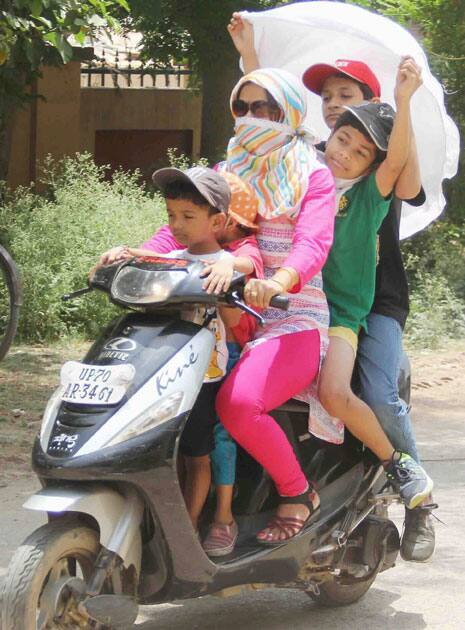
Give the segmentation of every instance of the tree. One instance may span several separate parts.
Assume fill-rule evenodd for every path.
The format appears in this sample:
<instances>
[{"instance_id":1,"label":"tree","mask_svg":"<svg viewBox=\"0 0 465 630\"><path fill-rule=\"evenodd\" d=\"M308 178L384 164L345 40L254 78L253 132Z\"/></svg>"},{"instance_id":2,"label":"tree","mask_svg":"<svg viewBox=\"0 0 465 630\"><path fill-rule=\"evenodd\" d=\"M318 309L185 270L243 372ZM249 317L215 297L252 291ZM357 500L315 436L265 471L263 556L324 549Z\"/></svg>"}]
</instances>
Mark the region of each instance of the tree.
<instances>
[{"instance_id":1,"label":"tree","mask_svg":"<svg viewBox=\"0 0 465 630\"><path fill-rule=\"evenodd\" d=\"M144 53L146 57L156 60L161 66L186 61L194 71L201 84L203 97L202 124L202 155L213 161L224 155L226 143L232 132L232 121L228 106L231 89L240 75L238 56L230 40L226 27L234 10L238 10L237 0L195 0L129 0L132 26L144 34ZM257 10L270 8L278 4L278 0L246 0L240 4L240 9Z\"/></svg>"},{"instance_id":2,"label":"tree","mask_svg":"<svg viewBox=\"0 0 465 630\"><path fill-rule=\"evenodd\" d=\"M40 73L40 69L44 64L59 65L67 62L72 58L73 48L69 38L74 37L74 45L82 45L86 37L99 28L116 28L118 25L117 16L123 16L129 8L125 0L2 0L0 11L0 180L7 178L10 149L12 120L16 109L37 96L34 92L33 86Z\"/></svg>"}]
</instances>

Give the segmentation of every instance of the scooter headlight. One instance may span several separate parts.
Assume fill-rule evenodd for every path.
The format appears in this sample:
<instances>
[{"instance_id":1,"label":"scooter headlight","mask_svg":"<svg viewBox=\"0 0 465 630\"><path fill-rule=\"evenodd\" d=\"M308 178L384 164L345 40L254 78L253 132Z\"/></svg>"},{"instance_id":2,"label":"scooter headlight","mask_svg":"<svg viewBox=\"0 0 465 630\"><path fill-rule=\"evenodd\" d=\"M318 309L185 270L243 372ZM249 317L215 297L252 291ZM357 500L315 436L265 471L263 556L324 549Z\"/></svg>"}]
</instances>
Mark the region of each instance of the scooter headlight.
<instances>
[{"instance_id":1,"label":"scooter headlight","mask_svg":"<svg viewBox=\"0 0 465 630\"><path fill-rule=\"evenodd\" d=\"M135 417L133 421L119 433L110 440L105 446L113 446L127 440L135 437L151 429L176 416L184 398L184 393L179 391L168 395L162 398Z\"/></svg>"},{"instance_id":2,"label":"scooter headlight","mask_svg":"<svg viewBox=\"0 0 465 630\"><path fill-rule=\"evenodd\" d=\"M112 283L111 292L112 297L121 302L129 304L150 304L165 301L169 296L172 290L185 276L185 271L170 270L169 272L148 270L135 267L129 266L122 268Z\"/></svg>"}]
</instances>

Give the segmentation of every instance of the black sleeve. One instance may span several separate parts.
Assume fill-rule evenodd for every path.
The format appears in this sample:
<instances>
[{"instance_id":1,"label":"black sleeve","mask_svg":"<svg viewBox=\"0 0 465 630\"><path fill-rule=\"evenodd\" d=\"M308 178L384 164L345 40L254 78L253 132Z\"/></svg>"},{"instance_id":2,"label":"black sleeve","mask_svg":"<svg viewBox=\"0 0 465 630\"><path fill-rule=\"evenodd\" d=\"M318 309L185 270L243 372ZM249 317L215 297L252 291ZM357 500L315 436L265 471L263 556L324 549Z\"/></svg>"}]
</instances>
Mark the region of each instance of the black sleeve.
<instances>
[{"instance_id":1,"label":"black sleeve","mask_svg":"<svg viewBox=\"0 0 465 630\"><path fill-rule=\"evenodd\" d=\"M420 206L424 204L426 200L426 196L423 188L422 186L419 192L416 197L413 198L408 200L401 200L410 205L416 207Z\"/></svg>"}]
</instances>

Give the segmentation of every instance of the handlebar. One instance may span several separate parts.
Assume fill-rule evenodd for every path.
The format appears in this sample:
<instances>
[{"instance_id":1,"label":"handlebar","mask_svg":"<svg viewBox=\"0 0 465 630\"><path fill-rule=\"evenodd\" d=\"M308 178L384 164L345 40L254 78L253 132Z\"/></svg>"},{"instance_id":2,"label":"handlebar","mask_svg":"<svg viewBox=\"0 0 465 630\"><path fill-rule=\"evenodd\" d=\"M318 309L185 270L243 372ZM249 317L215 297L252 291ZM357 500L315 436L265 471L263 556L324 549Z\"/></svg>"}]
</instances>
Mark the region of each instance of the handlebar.
<instances>
[{"instance_id":1,"label":"handlebar","mask_svg":"<svg viewBox=\"0 0 465 630\"><path fill-rule=\"evenodd\" d=\"M286 311L289 309L290 302L288 297L280 295L276 295L271 298L270 303L271 307Z\"/></svg>"}]
</instances>

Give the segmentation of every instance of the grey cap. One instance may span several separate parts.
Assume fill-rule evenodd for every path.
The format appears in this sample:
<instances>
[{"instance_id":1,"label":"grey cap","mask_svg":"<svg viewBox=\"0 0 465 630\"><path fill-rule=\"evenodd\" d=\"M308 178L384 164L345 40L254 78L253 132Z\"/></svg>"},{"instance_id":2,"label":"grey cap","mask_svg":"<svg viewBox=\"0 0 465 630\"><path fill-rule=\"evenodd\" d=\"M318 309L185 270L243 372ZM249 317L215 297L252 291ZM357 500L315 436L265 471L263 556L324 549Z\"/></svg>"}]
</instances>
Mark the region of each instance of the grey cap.
<instances>
[{"instance_id":1,"label":"grey cap","mask_svg":"<svg viewBox=\"0 0 465 630\"><path fill-rule=\"evenodd\" d=\"M153 183L163 192L166 186L175 181L183 181L192 184L210 205L222 212L227 213L229 207L231 195L229 186L226 180L218 173L213 169L201 166L196 166L184 171L174 167L163 168L158 170L153 173L152 178Z\"/></svg>"},{"instance_id":2,"label":"grey cap","mask_svg":"<svg viewBox=\"0 0 465 630\"><path fill-rule=\"evenodd\" d=\"M389 139L393 127L395 116L395 111L388 103L377 103L369 102L356 106L345 106L345 109L358 119L361 124L363 125L377 147L382 151L387 151Z\"/></svg>"}]
</instances>

